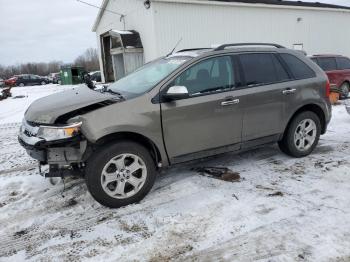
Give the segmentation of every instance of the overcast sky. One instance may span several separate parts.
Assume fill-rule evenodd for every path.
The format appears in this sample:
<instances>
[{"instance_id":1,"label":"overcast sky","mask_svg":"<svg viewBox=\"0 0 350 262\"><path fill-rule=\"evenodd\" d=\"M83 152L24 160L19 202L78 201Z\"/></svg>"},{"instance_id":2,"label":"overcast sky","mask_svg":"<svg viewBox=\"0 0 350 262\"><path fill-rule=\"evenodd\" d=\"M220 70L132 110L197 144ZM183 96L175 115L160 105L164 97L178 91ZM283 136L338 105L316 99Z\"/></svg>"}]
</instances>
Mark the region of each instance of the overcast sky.
<instances>
[{"instance_id":1,"label":"overcast sky","mask_svg":"<svg viewBox=\"0 0 350 262\"><path fill-rule=\"evenodd\" d=\"M80 54L90 47L96 47L96 39L95 34L91 30L93 23L98 11L98 9L82 4L74 0L0 0L0 64L7 65L25 62L46 62L52 60L56 60L66 62L71 62ZM100 6L103 0L86 0L86 1Z\"/></svg>"},{"instance_id":2,"label":"overcast sky","mask_svg":"<svg viewBox=\"0 0 350 262\"><path fill-rule=\"evenodd\" d=\"M99 9L84 5L74 0L0 0L0 64L9 65L25 62L47 62L52 60L56 60L66 62L71 62L80 54L90 47L96 47L96 39L95 34L90 31ZM317 0L323 2L350 6L350 0ZM84 0L87 2L97 5L101 4L103 0ZM315 2L311 0L306 1Z\"/></svg>"}]
</instances>

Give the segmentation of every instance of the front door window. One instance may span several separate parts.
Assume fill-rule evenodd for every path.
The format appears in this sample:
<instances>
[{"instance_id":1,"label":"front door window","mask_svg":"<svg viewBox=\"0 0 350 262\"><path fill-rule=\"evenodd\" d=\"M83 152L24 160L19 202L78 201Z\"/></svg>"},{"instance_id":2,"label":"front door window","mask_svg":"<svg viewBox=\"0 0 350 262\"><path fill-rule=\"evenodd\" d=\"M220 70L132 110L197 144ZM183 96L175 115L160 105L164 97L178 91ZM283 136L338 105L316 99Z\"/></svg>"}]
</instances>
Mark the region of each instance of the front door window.
<instances>
[{"instance_id":1,"label":"front door window","mask_svg":"<svg viewBox=\"0 0 350 262\"><path fill-rule=\"evenodd\" d=\"M232 90L235 86L235 81L232 64L232 60L230 56L221 56L219 57L214 57L198 63L185 71L179 76L174 81L173 85L179 86L183 86L187 87L189 94L192 96L218 91Z\"/></svg>"}]
</instances>

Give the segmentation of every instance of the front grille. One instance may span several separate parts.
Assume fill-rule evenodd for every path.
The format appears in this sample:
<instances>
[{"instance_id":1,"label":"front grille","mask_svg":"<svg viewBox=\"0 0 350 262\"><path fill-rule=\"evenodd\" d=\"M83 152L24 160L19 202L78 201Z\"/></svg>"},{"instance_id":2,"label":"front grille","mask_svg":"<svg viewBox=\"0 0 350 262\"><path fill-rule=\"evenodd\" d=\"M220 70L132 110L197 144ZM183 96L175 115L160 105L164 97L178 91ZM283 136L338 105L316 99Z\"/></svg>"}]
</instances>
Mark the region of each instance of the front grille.
<instances>
[{"instance_id":1,"label":"front grille","mask_svg":"<svg viewBox=\"0 0 350 262\"><path fill-rule=\"evenodd\" d=\"M37 136L29 131L30 130L25 129L24 132L25 135L29 137L34 137Z\"/></svg>"},{"instance_id":2,"label":"front grille","mask_svg":"<svg viewBox=\"0 0 350 262\"><path fill-rule=\"evenodd\" d=\"M24 135L28 137L36 137L36 136L38 132L39 127L37 126L33 126L29 123L27 121L23 121L21 129Z\"/></svg>"}]
</instances>

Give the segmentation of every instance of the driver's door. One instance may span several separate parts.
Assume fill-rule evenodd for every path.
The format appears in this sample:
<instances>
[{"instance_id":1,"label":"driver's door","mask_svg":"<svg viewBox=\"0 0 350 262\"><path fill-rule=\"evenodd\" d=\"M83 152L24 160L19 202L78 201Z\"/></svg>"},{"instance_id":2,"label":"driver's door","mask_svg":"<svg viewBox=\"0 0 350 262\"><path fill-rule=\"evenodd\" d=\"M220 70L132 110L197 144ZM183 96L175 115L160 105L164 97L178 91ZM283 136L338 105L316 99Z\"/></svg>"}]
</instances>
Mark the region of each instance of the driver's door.
<instances>
[{"instance_id":1,"label":"driver's door","mask_svg":"<svg viewBox=\"0 0 350 262\"><path fill-rule=\"evenodd\" d=\"M189 94L189 98L168 102L161 103L163 131L165 144L170 161L174 163L186 161L228 151L236 150L240 148L242 125L242 114L239 103L239 97L236 97L234 89L239 81L238 76L235 72L236 67L233 59L230 55L214 57L203 60L186 70L174 79L174 81L167 87L174 86L185 86L188 90Z\"/></svg>"}]
</instances>

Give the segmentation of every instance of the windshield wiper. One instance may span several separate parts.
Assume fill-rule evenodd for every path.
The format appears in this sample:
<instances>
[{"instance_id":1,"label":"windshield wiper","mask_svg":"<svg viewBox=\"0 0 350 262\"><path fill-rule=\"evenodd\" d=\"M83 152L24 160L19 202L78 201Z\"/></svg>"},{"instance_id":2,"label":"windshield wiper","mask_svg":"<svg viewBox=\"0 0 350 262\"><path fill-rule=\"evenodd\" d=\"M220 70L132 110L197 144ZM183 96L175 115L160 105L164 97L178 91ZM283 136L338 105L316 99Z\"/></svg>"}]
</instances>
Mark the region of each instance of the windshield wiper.
<instances>
[{"instance_id":1,"label":"windshield wiper","mask_svg":"<svg viewBox=\"0 0 350 262\"><path fill-rule=\"evenodd\" d=\"M120 97L120 98L125 99L125 97L120 93L107 88L103 91L114 95L116 95Z\"/></svg>"}]
</instances>

